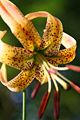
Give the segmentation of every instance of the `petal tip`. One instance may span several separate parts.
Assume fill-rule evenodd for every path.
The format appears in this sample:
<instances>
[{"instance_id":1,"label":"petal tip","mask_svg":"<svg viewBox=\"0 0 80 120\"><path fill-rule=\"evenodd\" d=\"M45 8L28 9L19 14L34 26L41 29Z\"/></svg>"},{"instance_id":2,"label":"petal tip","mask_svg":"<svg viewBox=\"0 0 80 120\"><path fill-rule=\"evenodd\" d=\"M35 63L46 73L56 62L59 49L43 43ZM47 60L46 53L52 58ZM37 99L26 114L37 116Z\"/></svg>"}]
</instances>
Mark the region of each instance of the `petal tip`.
<instances>
[{"instance_id":1,"label":"petal tip","mask_svg":"<svg viewBox=\"0 0 80 120\"><path fill-rule=\"evenodd\" d=\"M0 31L0 39L2 39L6 33L7 31L5 29L4 31Z\"/></svg>"}]
</instances>

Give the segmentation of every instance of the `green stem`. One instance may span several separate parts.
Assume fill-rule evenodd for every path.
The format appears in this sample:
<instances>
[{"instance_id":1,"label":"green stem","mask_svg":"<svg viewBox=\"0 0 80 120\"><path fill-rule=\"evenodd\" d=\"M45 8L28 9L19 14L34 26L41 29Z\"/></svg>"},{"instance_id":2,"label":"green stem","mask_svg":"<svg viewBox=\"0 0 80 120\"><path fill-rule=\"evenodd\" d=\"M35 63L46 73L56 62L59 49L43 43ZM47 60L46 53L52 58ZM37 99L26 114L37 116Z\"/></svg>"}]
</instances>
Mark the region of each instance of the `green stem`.
<instances>
[{"instance_id":1,"label":"green stem","mask_svg":"<svg viewBox=\"0 0 80 120\"><path fill-rule=\"evenodd\" d=\"M22 120L26 120L26 90L23 90L22 95L23 93L23 102L22 115Z\"/></svg>"}]
</instances>

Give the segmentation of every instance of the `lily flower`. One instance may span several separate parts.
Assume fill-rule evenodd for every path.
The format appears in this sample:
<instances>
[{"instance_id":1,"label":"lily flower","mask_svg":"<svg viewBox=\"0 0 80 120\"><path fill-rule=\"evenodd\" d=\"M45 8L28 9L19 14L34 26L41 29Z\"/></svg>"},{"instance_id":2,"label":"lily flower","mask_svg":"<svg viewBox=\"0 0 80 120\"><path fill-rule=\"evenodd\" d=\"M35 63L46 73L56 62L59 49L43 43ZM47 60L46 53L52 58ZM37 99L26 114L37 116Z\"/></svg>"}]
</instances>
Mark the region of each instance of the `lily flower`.
<instances>
[{"instance_id":1,"label":"lily flower","mask_svg":"<svg viewBox=\"0 0 80 120\"><path fill-rule=\"evenodd\" d=\"M80 93L80 89L77 85L77 89L74 88L75 84L72 85L72 82L66 78L61 74L57 71L64 71L70 69L66 66L67 67L58 67L58 65L66 64L72 61L75 57L76 46L76 42L75 39L66 33L63 32L63 27L61 21L57 18L53 16L49 13L44 11L34 12L29 14L25 16L22 13L13 3L8 0L0 0L0 15L4 21L9 27L12 32L21 43L23 47L24 48L20 47L12 46L3 42L2 39L5 33L5 31L0 31L0 62L3 63L1 68L0 75L0 80L2 84L6 86L9 90L16 92L22 91L24 89L29 86L34 79L38 80L39 82L35 88L32 94L32 97L34 97L39 89L40 85L42 85L48 83L48 89L44 96L43 96L41 104L39 110L38 116L41 118L45 110L50 96L51 90L51 79L54 84L55 88L54 95L54 116L56 120L59 118L59 114L60 100L58 82L66 91L69 87L69 84L77 91ZM46 27L45 27L42 38L40 36L33 24L31 20L38 17L47 17ZM8 81L7 78L6 64L17 69L21 70L21 72L15 77L12 80ZM64 49L61 49L61 45L64 46Z\"/></svg>"}]
</instances>

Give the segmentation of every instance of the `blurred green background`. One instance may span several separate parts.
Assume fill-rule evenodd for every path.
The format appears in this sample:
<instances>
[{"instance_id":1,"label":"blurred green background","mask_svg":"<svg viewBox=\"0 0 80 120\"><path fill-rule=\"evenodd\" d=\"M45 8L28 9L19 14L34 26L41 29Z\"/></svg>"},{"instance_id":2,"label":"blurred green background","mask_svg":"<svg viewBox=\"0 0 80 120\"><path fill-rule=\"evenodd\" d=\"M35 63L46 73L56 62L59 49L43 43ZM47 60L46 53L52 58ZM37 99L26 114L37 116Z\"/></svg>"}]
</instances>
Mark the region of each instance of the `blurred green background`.
<instances>
[{"instance_id":1,"label":"blurred green background","mask_svg":"<svg viewBox=\"0 0 80 120\"><path fill-rule=\"evenodd\" d=\"M70 64L79 65L80 67L80 0L10 0L17 5L24 14L24 15L31 12L38 11L47 11L51 13L53 15L59 18L62 22L64 27L64 31L74 37L77 41L77 49L76 54L77 52L76 59ZM11 92L5 88L3 87L5 86L0 85L0 120L21 120L21 116L22 98L22 94L20 93L18 93L20 94ZM60 87L61 95L61 99L60 106L61 104L60 119L58 120L80 120L80 95L77 93L72 89L69 91L62 90L64 89ZM27 88L27 120L38 120L37 114L40 103L43 95L47 88L47 85L42 86L40 89L38 94L34 100L31 99L31 93L36 83L36 81L32 81L34 82ZM5 30L6 28L8 32L7 33L3 40L8 43L12 45L20 46L21 45L18 40L14 37L9 29L6 25L2 20L0 17L0 30ZM54 87L52 86L53 87L51 95L48 106L42 119L40 120L54 120L53 115L53 95ZM80 73L78 73L71 71L67 71L69 72L63 73L66 77L80 84ZM45 25L45 19L37 19L39 20L34 20L34 23L40 34L42 35L42 32ZM16 70L7 66L8 72L8 78L10 79L17 75L19 71Z\"/></svg>"}]
</instances>

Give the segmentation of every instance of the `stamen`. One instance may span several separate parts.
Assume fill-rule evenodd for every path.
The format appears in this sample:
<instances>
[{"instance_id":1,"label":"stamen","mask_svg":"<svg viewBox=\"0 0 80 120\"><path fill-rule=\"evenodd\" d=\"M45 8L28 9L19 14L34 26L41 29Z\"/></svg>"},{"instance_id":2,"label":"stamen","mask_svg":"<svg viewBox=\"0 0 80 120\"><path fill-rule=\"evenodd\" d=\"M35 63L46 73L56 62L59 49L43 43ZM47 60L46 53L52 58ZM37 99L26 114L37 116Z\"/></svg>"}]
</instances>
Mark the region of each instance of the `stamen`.
<instances>
[{"instance_id":1,"label":"stamen","mask_svg":"<svg viewBox=\"0 0 80 120\"><path fill-rule=\"evenodd\" d=\"M43 63L46 69L49 70L49 67L45 61L43 59Z\"/></svg>"},{"instance_id":2,"label":"stamen","mask_svg":"<svg viewBox=\"0 0 80 120\"><path fill-rule=\"evenodd\" d=\"M75 84L72 82L70 82L71 87L73 87L80 95L80 87Z\"/></svg>"},{"instance_id":3,"label":"stamen","mask_svg":"<svg viewBox=\"0 0 80 120\"><path fill-rule=\"evenodd\" d=\"M57 74L70 84L72 88L74 88L80 95L80 87L75 84L62 75L58 72L57 73Z\"/></svg>"},{"instance_id":4,"label":"stamen","mask_svg":"<svg viewBox=\"0 0 80 120\"><path fill-rule=\"evenodd\" d=\"M51 90L51 80L49 76L48 77L48 91L50 94Z\"/></svg>"},{"instance_id":5,"label":"stamen","mask_svg":"<svg viewBox=\"0 0 80 120\"><path fill-rule=\"evenodd\" d=\"M55 70L57 70L64 71L70 69L67 67L57 67L52 65L48 62L47 62L49 66Z\"/></svg>"},{"instance_id":6,"label":"stamen","mask_svg":"<svg viewBox=\"0 0 80 120\"><path fill-rule=\"evenodd\" d=\"M60 96L59 91L54 91L54 116L55 120L58 120L59 119L60 109Z\"/></svg>"},{"instance_id":7,"label":"stamen","mask_svg":"<svg viewBox=\"0 0 80 120\"><path fill-rule=\"evenodd\" d=\"M45 110L48 103L49 98L50 94L49 92L46 92L43 97L41 103L38 114L39 120L43 115Z\"/></svg>"},{"instance_id":8,"label":"stamen","mask_svg":"<svg viewBox=\"0 0 80 120\"><path fill-rule=\"evenodd\" d=\"M55 87L56 91L59 91L57 83L55 78L53 74L50 74L51 77Z\"/></svg>"},{"instance_id":9,"label":"stamen","mask_svg":"<svg viewBox=\"0 0 80 120\"><path fill-rule=\"evenodd\" d=\"M41 82L38 82L35 87L31 95L31 98L35 98L37 94L37 93L39 90L41 84L39 83Z\"/></svg>"},{"instance_id":10,"label":"stamen","mask_svg":"<svg viewBox=\"0 0 80 120\"><path fill-rule=\"evenodd\" d=\"M62 86L66 91L68 88L68 84L58 77L59 76L54 75L55 78L58 83L62 85Z\"/></svg>"},{"instance_id":11,"label":"stamen","mask_svg":"<svg viewBox=\"0 0 80 120\"><path fill-rule=\"evenodd\" d=\"M49 73L51 73L55 76L54 77L58 83L62 85L62 86L66 91L68 88L68 84L61 79L56 75L54 74L54 70L49 70Z\"/></svg>"},{"instance_id":12,"label":"stamen","mask_svg":"<svg viewBox=\"0 0 80 120\"><path fill-rule=\"evenodd\" d=\"M57 82L62 85L62 86L65 90L69 90L70 88L70 86L65 82L56 75L54 74L54 70L49 70L49 73L53 74L54 77ZM61 75L60 77L62 77ZM56 73L57 73L57 72L56 71Z\"/></svg>"},{"instance_id":13,"label":"stamen","mask_svg":"<svg viewBox=\"0 0 80 120\"><path fill-rule=\"evenodd\" d=\"M51 80L47 70L46 70L45 66L43 67L48 80L48 91L50 94L51 90Z\"/></svg>"},{"instance_id":14,"label":"stamen","mask_svg":"<svg viewBox=\"0 0 80 120\"><path fill-rule=\"evenodd\" d=\"M65 67L68 67L68 69L78 72L80 72L80 67L72 65L68 65Z\"/></svg>"},{"instance_id":15,"label":"stamen","mask_svg":"<svg viewBox=\"0 0 80 120\"><path fill-rule=\"evenodd\" d=\"M70 80L68 79L58 72L56 74L62 78L64 80L70 84Z\"/></svg>"}]
</instances>

